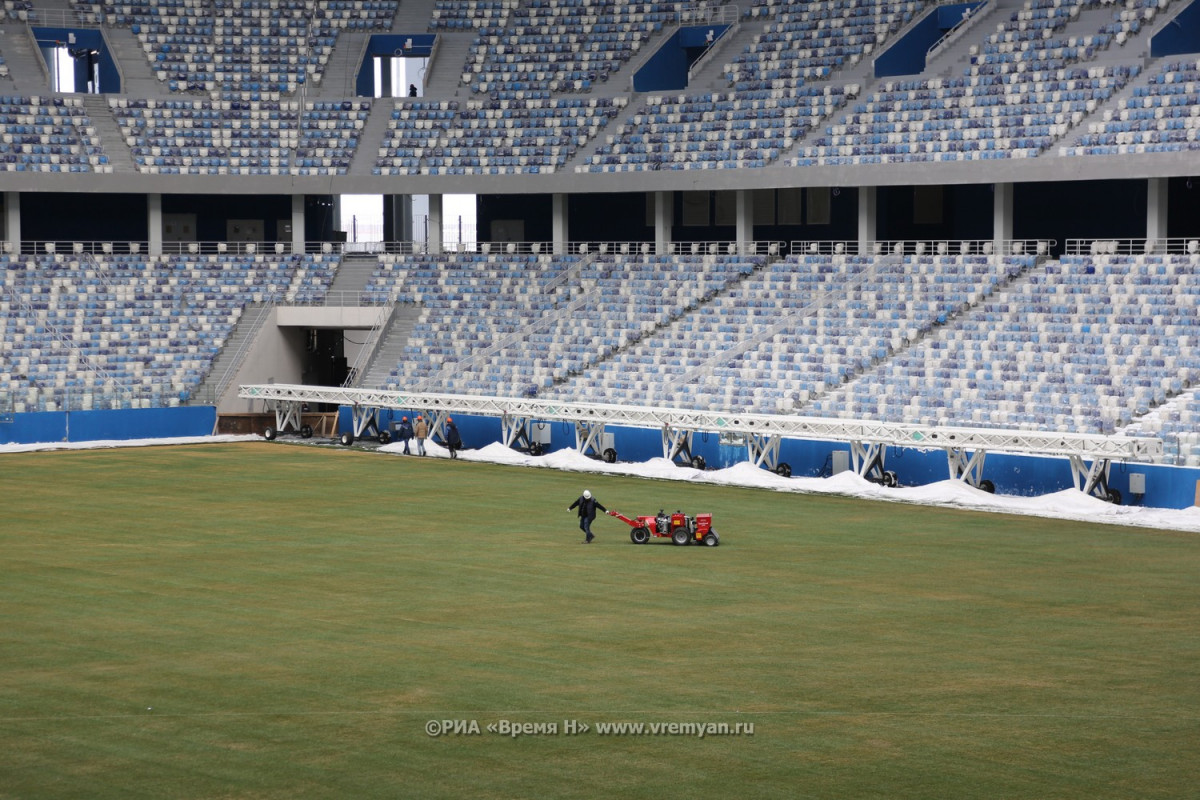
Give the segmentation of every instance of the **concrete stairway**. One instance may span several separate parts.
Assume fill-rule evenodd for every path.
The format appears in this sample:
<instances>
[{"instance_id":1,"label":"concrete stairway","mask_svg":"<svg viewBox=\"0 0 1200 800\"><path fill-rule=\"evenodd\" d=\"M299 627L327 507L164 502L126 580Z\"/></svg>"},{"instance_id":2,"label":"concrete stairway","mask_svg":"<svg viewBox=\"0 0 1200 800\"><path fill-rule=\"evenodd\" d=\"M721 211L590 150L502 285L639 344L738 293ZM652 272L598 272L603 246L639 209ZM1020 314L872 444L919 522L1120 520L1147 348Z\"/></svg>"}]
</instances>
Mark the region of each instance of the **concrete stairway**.
<instances>
[{"instance_id":1,"label":"concrete stairway","mask_svg":"<svg viewBox=\"0 0 1200 800\"><path fill-rule=\"evenodd\" d=\"M255 303L247 306L215 359L207 375L193 396L192 403L208 403L219 405L223 395L236 390L232 382L241 363L257 335L271 312L272 307L262 303Z\"/></svg>"},{"instance_id":2,"label":"concrete stairway","mask_svg":"<svg viewBox=\"0 0 1200 800\"><path fill-rule=\"evenodd\" d=\"M146 55L142 44L128 27L105 27L104 35L111 51L119 66L122 78L120 93L131 97L148 98L165 95L168 90L157 78ZM104 91L114 91L110 88L101 86Z\"/></svg>"},{"instance_id":3,"label":"concrete stairway","mask_svg":"<svg viewBox=\"0 0 1200 800\"><path fill-rule=\"evenodd\" d=\"M358 145L349 168L349 175L371 176L378 157L378 150L387 132L393 108L396 101L392 98L377 98L372 101L372 108L363 128L358 134Z\"/></svg>"},{"instance_id":4,"label":"concrete stairway","mask_svg":"<svg viewBox=\"0 0 1200 800\"><path fill-rule=\"evenodd\" d=\"M463 86L461 81L468 55L475 37L475 33L450 33L440 32L438 36L437 52L427 68L428 70L424 77L424 96L430 99L449 99L455 97L461 90L464 95L470 94L470 90Z\"/></svg>"},{"instance_id":5,"label":"concrete stairway","mask_svg":"<svg viewBox=\"0 0 1200 800\"><path fill-rule=\"evenodd\" d=\"M388 326L381 334L381 341L371 361L363 371L363 377L356 385L361 388L381 388L393 370L404 358L404 350L423 311L421 306L414 304L403 304L395 308Z\"/></svg>"},{"instance_id":6,"label":"concrete stairway","mask_svg":"<svg viewBox=\"0 0 1200 800\"><path fill-rule=\"evenodd\" d=\"M356 94L356 79L370 34L366 32L342 30L337 37L335 46L321 73L321 80L317 82L311 80L303 90L296 93L295 98L311 101L354 98Z\"/></svg>"},{"instance_id":7,"label":"concrete stairway","mask_svg":"<svg viewBox=\"0 0 1200 800\"><path fill-rule=\"evenodd\" d=\"M36 51L30 28L23 24L10 24L0 25L0 53L9 69L10 93L22 95L42 95L52 90L41 54Z\"/></svg>"},{"instance_id":8,"label":"concrete stairway","mask_svg":"<svg viewBox=\"0 0 1200 800\"><path fill-rule=\"evenodd\" d=\"M427 32L436 0L401 0L390 32L397 34L410 34Z\"/></svg>"},{"instance_id":9,"label":"concrete stairway","mask_svg":"<svg viewBox=\"0 0 1200 800\"><path fill-rule=\"evenodd\" d=\"M327 296L327 305L359 306L362 292L375 270L378 260L375 255L362 253L348 253L343 255L338 271L331 283Z\"/></svg>"},{"instance_id":10,"label":"concrete stairway","mask_svg":"<svg viewBox=\"0 0 1200 800\"><path fill-rule=\"evenodd\" d=\"M123 173L128 174L137 172L137 168L130 149L126 143L120 128L108 107L107 98L103 95L82 95L83 103L88 115L101 141L104 152L114 173Z\"/></svg>"}]
</instances>

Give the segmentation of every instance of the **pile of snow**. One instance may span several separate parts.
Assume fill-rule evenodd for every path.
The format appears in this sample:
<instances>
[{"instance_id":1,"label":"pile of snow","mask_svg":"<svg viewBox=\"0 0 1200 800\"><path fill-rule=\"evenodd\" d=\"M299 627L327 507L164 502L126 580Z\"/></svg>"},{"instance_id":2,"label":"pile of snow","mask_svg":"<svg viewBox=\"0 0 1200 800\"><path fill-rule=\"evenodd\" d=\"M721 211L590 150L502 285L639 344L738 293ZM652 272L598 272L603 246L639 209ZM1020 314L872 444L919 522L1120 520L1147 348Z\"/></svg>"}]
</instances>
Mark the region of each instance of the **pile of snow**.
<instances>
[{"instance_id":1,"label":"pile of snow","mask_svg":"<svg viewBox=\"0 0 1200 800\"><path fill-rule=\"evenodd\" d=\"M724 469L703 471L679 466L661 457L641 463L607 463L587 457L570 448L535 457L494 442L482 449L459 451L461 460L596 474L607 474L801 493L825 494L884 501L1100 523L1192 532L1200 532L1200 507L1178 510L1114 505L1072 489L1036 497L1025 497L989 494L958 481L949 480L918 487L885 487L868 481L851 471L828 478L785 478L745 462ZM262 436L248 434L132 440L112 440L72 443L14 444L0 445L0 453L17 453L41 450L82 449L262 441ZM428 457L449 458L449 451L427 439L426 450ZM403 456L403 444L397 442L378 448L379 452ZM415 454L415 441L409 448Z\"/></svg>"},{"instance_id":2,"label":"pile of snow","mask_svg":"<svg viewBox=\"0 0 1200 800\"><path fill-rule=\"evenodd\" d=\"M785 478L745 461L725 469L703 471L676 465L666 458L655 458L645 462L608 464L583 455L570 448L535 457L513 450L498 442L476 450L460 451L459 458L472 461L599 474L607 474L801 493L826 494L874 500L1080 521L1194 532L1200 532L1200 508L1195 507L1181 510L1114 505L1072 489L1036 497L1027 497L991 494L958 481L947 480L918 487L886 487L870 482L853 472L844 472L828 478L797 477ZM427 454L433 457L448 457L448 451L427 441ZM402 454L404 445L395 443L380 448L381 452Z\"/></svg>"}]
</instances>

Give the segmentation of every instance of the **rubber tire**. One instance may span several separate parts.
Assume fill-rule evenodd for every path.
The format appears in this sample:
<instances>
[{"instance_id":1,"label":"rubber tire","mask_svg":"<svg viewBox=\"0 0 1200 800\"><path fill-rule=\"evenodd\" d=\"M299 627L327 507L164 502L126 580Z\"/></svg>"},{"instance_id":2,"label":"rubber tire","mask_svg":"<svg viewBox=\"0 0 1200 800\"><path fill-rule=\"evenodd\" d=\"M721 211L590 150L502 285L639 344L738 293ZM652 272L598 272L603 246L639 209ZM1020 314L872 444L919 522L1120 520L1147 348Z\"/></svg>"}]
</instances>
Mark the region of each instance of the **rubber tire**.
<instances>
[{"instance_id":1,"label":"rubber tire","mask_svg":"<svg viewBox=\"0 0 1200 800\"><path fill-rule=\"evenodd\" d=\"M688 545L690 542L692 537L688 532L686 527L681 526L674 529L671 533L672 542L676 545L681 546Z\"/></svg>"},{"instance_id":2,"label":"rubber tire","mask_svg":"<svg viewBox=\"0 0 1200 800\"><path fill-rule=\"evenodd\" d=\"M635 544L646 544L650 538L650 534L649 530L643 527L639 527L631 530L630 539Z\"/></svg>"},{"instance_id":3,"label":"rubber tire","mask_svg":"<svg viewBox=\"0 0 1200 800\"><path fill-rule=\"evenodd\" d=\"M351 446L354 442L354 438L353 434L347 432L341 434L339 438L340 444L347 447Z\"/></svg>"},{"instance_id":4,"label":"rubber tire","mask_svg":"<svg viewBox=\"0 0 1200 800\"><path fill-rule=\"evenodd\" d=\"M302 426L300 430L300 434L302 438L307 439L312 438L313 434L313 430L311 426L306 424Z\"/></svg>"},{"instance_id":5,"label":"rubber tire","mask_svg":"<svg viewBox=\"0 0 1200 800\"><path fill-rule=\"evenodd\" d=\"M886 471L883 473L882 484L884 486L890 488L896 487L898 484L896 472Z\"/></svg>"},{"instance_id":6,"label":"rubber tire","mask_svg":"<svg viewBox=\"0 0 1200 800\"><path fill-rule=\"evenodd\" d=\"M711 531L704 537L703 541L704 545L711 547L716 547L719 543L719 538Z\"/></svg>"},{"instance_id":7,"label":"rubber tire","mask_svg":"<svg viewBox=\"0 0 1200 800\"><path fill-rule=\"evenodd\" d=\"M1122 495L1120 491L1111 487L1107 494L1107 501L1115 505L1121 505L1122 499Z\"/></svg>"},{"instance_id":8,"label":"rubber tire","mask_svg":"<svg viewBox=\"0 0 1200 800\"><path fill-rule=\"evenodd\" d=\"M534 442L529 445L528 451L529 455L534 456L540 456L543 452L541 443L537 442Z\"/></svg>"},{"instance_id":9,"label":"rubber tire","mask_svg":"<svg viewBox=\"0 0 1200 800\"><path fill-rule=\"evenodd\" d=\"M993 494L995 493L995 487L993 482L989 480L985 479L979 482L978 488L988 493Z\"/></svg>"},{"instance_id":10,"label":"rubber tire","mask_svg":"<svg viewBox=\"0 0 1200 800\"><path fill-rule=\"evenodd\" d=\"M775 469L775 474L789 479L792 475L792 471L790 465L785 462L780 462Z\"/></svg>"},{"instance_id":11,"label":"rubber tire","mask_svg":"<svg viewBox=\"0 0 1200 800\"><path fill-rule=\"evenodd\" d=\"M265 440L269 441L273 441L277 436L277 432L274 427L268 426L263 433Z\"/></svg>"},{"instance_id":12,"label":"rubber tire","mask_svg":"<svg viewBox=\"0 0 1200 800\"><path fill-rule=\"evenodd\" d=\"M703 456L697 455L692 457L691 462L691 467L701 471L705 470L706 466L706 462Z\"/></svg>"},{"instance_id":13,"label":"rubber tire","mask_svg":"<svg viewBox=\"0 0 1200 800\"><path fill-rule=\"evenodd\" d=\"M617 451L612 448L608 448L603 451L603 459L605 463L612 464L617 462Z\"/></svg>"},{"instance_id":14,"label":"rubber tire","mask_svg":"<svg viewBox=\"0 0 1200 800\"><path fill-rule=\"evenodd\" d=\"M386 445L390 443L392 438L390 432L386 430L383 430L378 433L377 439L381 445Z\"/></svg>"}]
</instances>

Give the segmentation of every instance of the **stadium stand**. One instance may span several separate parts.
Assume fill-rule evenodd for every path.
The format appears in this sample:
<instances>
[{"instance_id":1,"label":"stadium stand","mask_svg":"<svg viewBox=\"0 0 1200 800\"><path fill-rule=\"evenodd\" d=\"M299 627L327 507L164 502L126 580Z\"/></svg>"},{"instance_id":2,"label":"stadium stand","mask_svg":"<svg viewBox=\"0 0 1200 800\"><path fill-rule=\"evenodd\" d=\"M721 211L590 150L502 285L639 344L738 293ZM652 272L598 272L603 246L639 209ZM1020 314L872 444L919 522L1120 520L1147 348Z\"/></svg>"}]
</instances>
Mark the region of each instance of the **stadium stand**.
<instances>
[{"instance_id":1,"label":"stadium stand","mask_svg":"<svg viewBox=\"0 0 1200 800\"><path fill-rule=\"evenodd\" d=\"M0 303L2 333L9 347L0 380L12 398L12 411L51 411L74 406L85 409L177 405L188 400L247 305L280 301L309 302L319 299L335 273L339 259L320 254L288 256L240 255L179 255L152 257L141 255L73 253L33 255L2 255L4 298Z\"/></svg>"},{"instance_id":2,"label":"stadium stand","mask_svg":"<svg viewBox=\"0 0 1200 800\"><path fill-rule=\"evenodd\" d=\"M743 6L715 58L685 88L634 92L631 77L683 19L675 4L605 0L433 0L418 28L397 28L400 4L378 0L169 0L165 2L72 2L75 20L136 38L138 66L153 72L152 91L107 93L103 99L26 89L45 75L11 75L21 58L15 34L0 46L7 97L0 98L0 163L9 180L39 180L31 194L76 191L50 172L103 180L113 195L185 195L195 189L246 194L260 181L291 201L270 222L278 241L212 252L182 242L166 254L153 234L131 253L10 240L3 254L3 333L12 350L0 369L5 411L189 403L233 329L252 304L319 304L353 252L327 230L314 242L281 231L304 220L296 208L363 186L390 196L482 189L495 195L554 195L560 207L605 191L628 195L821 189L858 191L859 229L872 223L869 191L900 184L926 185L963 160L947 186L1005 185L1023 160L1043 164L1050 181L1108 177L1104 164L1128 156L1168 159L1111 170L1114 177L1162 181L1147 208L1167 197L1200 127L1200 48L1152 56L1149 40L1186 3L1163 0L1029 0L988 9L989 22L962 30L961 55L919 73L876 79L870 62L937 5L919 0L756 1ZM1195 221L1164 216L1157 232L1118 252L1085 243L1065 254L1030 247L997 226L993 240L963 248L948 240L884 244L806 216L755 225L752 201L740 196L738 216L689 231L690 222L633 219L634 238L651 229L662 238L583 248L560 218L553 243L466 242L445 253L436 241L372 243L361 304L406 303L420 310L406 347L380 387L1007 428L1103 434L1140 431L1162 438L1172 463L1200 465L1200 363L1196 358L1199 246L1167 244L1169 227L1192 240ZM414 34L421 29L459 37L466 54L429 66L448 78L432 97L359 97L355 82L371 58L391 56L368 47L371 35ZM789 226L819 230L829 241L767 251L761 239ZM9 0L3 8L9 34L39 16L34 3ZM890 225L919 231L912 208L893 205ZM673 213L666 200L646 203L647 218ZM672 241L678 229L719 243ZM21 223L6 205L6 225Z\"/></svg>"}]
</instances>

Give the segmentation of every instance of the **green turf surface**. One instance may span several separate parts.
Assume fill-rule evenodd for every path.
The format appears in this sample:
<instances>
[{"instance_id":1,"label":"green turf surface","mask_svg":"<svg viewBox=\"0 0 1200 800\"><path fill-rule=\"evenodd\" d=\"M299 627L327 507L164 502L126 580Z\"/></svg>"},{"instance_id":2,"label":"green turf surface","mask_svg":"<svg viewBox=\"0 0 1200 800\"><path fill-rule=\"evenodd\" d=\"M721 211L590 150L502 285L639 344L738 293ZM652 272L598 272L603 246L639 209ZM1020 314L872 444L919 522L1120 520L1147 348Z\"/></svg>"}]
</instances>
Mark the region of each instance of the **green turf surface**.
<instances>
[{"instance_id":1,"label":"green turf surface","mask_svg":"<svg viewBox=\"0 0 1200 800\"><path fill-rule=\"evenodd\" d=\"M0 455L5 495L0 547L0 797L160 798L441 797L1176 798L1195 795L1200 735L1200 540L1195 535L616 477L603 477L292 445L248 444ZM634 515L663 508L713 512L721 548L630 545L627 526L608 517L596 520L597 543L585 547L567 506L585 486L609 507ZM599 735L597 724L616 723L753 723L753 736ZM559 733L508 738L485 730L504 721L558 726ZM480 735L427 736L429 720L475 721ZM565 719L590 726L588 733L564 734Z\"/></svg>"}]
</instances>

